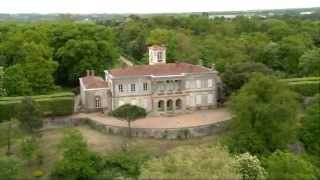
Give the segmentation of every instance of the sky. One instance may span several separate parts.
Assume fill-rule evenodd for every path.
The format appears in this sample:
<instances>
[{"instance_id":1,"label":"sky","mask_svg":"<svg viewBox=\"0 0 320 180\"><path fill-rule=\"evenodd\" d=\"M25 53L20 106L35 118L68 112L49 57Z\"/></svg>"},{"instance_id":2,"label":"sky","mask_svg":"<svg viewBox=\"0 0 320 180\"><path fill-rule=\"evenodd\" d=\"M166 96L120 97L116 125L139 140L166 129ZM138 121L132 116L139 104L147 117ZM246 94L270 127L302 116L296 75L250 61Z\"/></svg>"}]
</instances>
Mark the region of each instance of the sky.
<instances>
[{"instance_id":1,"label":"sky","mask_svg":"<svg viewBox=\"0 0 320 180\"><path fill-rule=\"evenodd\" d=\"M320 7L320 0L0 0L0 13L39 13L43 14L52 13L78 13L82 14L93 13L160 13L183 12L195 12L218 11L245 10L268 9L296 8L313 7Z\"/></svg>"}]
</instances>

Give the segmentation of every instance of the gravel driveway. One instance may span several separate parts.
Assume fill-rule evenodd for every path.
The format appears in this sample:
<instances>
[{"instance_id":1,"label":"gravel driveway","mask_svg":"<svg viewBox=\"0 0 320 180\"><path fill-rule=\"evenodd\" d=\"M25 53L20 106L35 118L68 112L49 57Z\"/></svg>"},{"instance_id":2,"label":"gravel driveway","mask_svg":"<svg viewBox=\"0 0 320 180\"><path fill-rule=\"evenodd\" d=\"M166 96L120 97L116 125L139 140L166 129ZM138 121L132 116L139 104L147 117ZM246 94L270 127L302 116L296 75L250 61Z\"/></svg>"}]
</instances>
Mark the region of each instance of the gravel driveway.
<instances>
[{"instance_id":1,"label":"gravel driveway","mask_svg":"<svg viewBox=\"0 0 320 180\"><path fill-rule=\"evenodd\" d=\"M198 126L210 124L231 119L231 113L225 108L218 108L220 109L208 110L201 110L190 113L177 115L170 117L160 116L154 117L150 116L145 118L136 120L130 125L134 128L178 128ZM81 113L73 116L76 117L86 117L104 124L114 126L123 126L127 127L127 121L122 121L113 117L107 116L101 113L91 113L89 114Z\"/></svg>"}]
</instances>

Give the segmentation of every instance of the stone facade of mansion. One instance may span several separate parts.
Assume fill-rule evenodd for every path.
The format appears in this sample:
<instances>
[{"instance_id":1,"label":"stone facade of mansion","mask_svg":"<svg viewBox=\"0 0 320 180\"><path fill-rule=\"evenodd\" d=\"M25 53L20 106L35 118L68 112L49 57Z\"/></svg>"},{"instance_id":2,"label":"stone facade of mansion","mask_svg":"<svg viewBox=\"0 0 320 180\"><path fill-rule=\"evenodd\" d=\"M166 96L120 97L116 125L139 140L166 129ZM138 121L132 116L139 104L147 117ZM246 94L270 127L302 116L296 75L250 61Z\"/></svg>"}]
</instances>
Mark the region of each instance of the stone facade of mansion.
<instances>
[{"instance_id":1,"label":"stone facade of mansion","mask_svg":"<svg viewBox=\"0 0 320 180\"><path fill-rule=\"evenodd\" d=\"M165 47L153 45L149 49L149 65L140 65L117 69L105 70L105 75L104 79L94 75L94 71L87 71L87 76L80 78L81 105L83 109L89 112L96 111L102 111L106 112L111 111L122 105L129 103L135 105L145 108L149 112L155 114L177 113L192 110L212 108L217 107L218 91L218 86L220 79L216 70L207 68L202 66L183 63L166 63L166 51Z\"/></svg>"}]
</instances>

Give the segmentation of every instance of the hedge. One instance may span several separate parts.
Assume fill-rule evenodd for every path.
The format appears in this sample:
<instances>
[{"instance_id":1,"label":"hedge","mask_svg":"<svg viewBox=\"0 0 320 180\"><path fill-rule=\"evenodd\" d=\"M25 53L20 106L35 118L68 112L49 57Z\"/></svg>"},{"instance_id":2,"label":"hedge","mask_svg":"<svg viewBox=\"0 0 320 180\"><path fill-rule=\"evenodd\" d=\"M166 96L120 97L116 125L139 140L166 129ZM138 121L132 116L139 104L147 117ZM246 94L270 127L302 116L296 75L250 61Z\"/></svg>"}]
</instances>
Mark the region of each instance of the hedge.
<instances>
[{"instance_id":1,"label":"hedge","mask_svg":"<svg viewBox=\"0 0 320 180\"><path fill-rule=\"evenodd\" d=\"M287 82L289 86L292 89L303 96L313 96L316 94L320 93L320 77L305 77L301 78L297 78L283 79L280 81Z\"/></svg>"},{"instance_id":2,"label":"hedge","mask_svg":"<svg viewBox=\"0 0 320 180\"><path fill-rule=\"evenodd\" d=\"M301 78L295 78L283 79L280 81L288 82L289 83L294 82L309 81L320 81L320 77L305 77Z\"/></svg>"},{"instance_id":3,"label":"hedge","mask_svg":"<svg viewBox=\"0 0 320 180\"><path fill-rule=\"evenodd\" d=\"M56 93L56 94L33 96L31 97L37 102L38 102L40 109L46 117L47 116L54 116L69 115L73 113L74 103L74 97L73 93ZM0 121L4 121L10 119L10 118L15 116L15 111L23 98L24 97L1 97L0 100Z\"/></svg>"},{"instance_id":4,"label":"hedge","mask_svg":"<svg viewBox=\"0 0 320 180\"><path fill-rule=\"evenodd\" d=\"M289 87L291 88L298 93L304 96L313 96L319 93L320 93L320 81L309 81L303 82L304 81L300 82L289 83Z\"/></svg>"}]
</instances>

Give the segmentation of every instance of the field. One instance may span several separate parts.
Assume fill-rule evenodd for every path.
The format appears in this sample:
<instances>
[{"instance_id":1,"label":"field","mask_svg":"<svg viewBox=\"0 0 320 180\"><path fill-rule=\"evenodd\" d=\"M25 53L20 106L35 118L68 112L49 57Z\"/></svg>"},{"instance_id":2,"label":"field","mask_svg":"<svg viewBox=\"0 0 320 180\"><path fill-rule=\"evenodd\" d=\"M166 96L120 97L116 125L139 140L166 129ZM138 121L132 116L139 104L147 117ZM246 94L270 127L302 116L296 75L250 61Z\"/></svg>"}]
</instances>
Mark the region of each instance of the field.
<instances>
[{"instance_id":1,"label":"field","mask_svg":"<svg viewBox=\"0 0 320 180\"><path fill-rule=\"evenodd\" d=\"M82 134L86 140L90 149L99 153L103 155L110 153L116 152L122 149L125 145L131 147L128 149L138 150L142 150L152 156L156 157L160 156L164 154L169 150L174 148L178 146L191 145L196 146L202 144L211 144L219 142L221 139L221 135L214 135L205 137L186 140L159 140L155 139L133 138L129 139L125 137L108 135L103 134L90 128L85 126L74 127L79 130ZM32 173L36 170L40 169L45 172L45 176L42 178L45 179L55 162L60 158L60 154L58 145L61 139L66 128L62 128L60 129L49 129L41 131L40 145L44 153L44 162L42 166L37 168L36 163L24 163L22 172L23 178L29 179L33 177ZM2 133L0 139L2 142L0 149L0 153L4 155L6 151L5 138L6 140L6 134ZM18 149L17 145L21 139L22 136L15 136L15 140L12 148L12 152L16 154ZM4 130L6 125L2 123L0 128Z\"/></svg>"}]
</instances>

